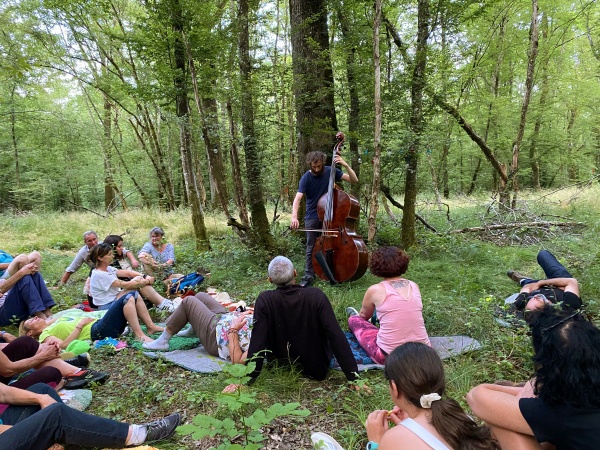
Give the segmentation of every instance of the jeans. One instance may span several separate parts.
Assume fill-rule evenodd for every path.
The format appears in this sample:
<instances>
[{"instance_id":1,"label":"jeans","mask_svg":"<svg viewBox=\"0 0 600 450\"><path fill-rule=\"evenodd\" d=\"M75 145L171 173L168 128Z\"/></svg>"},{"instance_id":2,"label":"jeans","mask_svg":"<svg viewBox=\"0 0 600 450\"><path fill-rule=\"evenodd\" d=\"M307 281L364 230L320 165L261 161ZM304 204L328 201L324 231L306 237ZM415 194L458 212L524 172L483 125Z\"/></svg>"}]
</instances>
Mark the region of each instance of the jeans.
<instances>
[{"instance_id":1,"label":"jeans","mask_svg":"<svg viewBox=\"0 0 600 450\"><path fill-rule=\"evenodd\" d=\"M118 338L125 329L128 323L122 310L132 296L133 296L136 302L139 296L137 291L132 291L110 303L106 313L101 319L92 324L91 331L91 336L92 340L97 340L109 337L114 338Z\"/></svg>"},{"instance_id":2,"label":"jeans","mask_svg":"<svg viewBox=\"0 0 600 450\"><path fill-rule=\"evenodd\" d=\"M0 308L0 326L5 326L10 325L14 322L18 323L37 312L43 311L56 305L48 290L40 273L36 272L20 279L8 292L4 303Z\"/></svg>"},{"instance_id":3,"label":"jeans","mask_svg":"<svg viewBox=\"0 0 600 450\"><path fill-rule=\"evenodd\" d=\"M321 233L319 232L306 232L306 259L304 277L309 277L314 278L314 271L312 259L313 253L313 248L317 239ZM308 229L322 229L322 222L317 219L305 219L305 227Z\"/></svg>"},{"instance_id":4,"label":"jeans","mask_svg":"<svg viewBox=\"0 0 600 450\"><path fill-rule=\"evenodd\" d=\"M70 445L81 447L124 448L129 428L128 424L94 416L78 411L63 404L58 395L52 388L42 384L37 384L28 389L29 391L52 396L57 402L41 410L38 406L9 406L0 418L7 425L14 425L9 429L0 434L0 448L15 450L46 450L55 443Z\"/></svg>"},{"instance_id":5,"label":"jeans","mask_svg":"<svg viewBox=\"0 0 600 450\"><path fill-rule=\"evenodd\" d=\"M556 258L552 253L546 250L543 250L538 253L537 257L537 261L543 270L546 276L546 279L559 278L574 278L567 270ZM539 281L539 280L532 279L526 278L521 283L521 285L524 285Z\"/></svg>"}]
</instances>

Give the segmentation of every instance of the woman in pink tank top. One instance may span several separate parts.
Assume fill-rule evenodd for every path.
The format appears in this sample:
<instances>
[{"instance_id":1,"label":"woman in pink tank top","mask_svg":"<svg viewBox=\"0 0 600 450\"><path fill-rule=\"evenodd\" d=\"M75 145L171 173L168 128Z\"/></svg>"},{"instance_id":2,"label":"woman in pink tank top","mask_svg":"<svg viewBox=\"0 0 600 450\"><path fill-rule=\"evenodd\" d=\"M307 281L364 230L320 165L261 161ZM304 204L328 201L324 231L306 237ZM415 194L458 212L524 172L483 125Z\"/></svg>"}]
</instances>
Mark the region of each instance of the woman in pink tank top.
<instances>
[{"instance_id":1,"label":"woman in pink tank top","mask_svg":"<svg viewBox=\"0 0 600 450\"><path fill-rule=\"evenodd\" d=\"M408 268L409 256L402 250L396 247L380 247L371 253L370 266L371 273L384 279L383 281L370 287L365 294L360 311L358 313L352 308L347 308L350 315L348 321L350 329L356 337L361 346L376 363L383 364L387 355L397 347L407 342L419 342L431 346L425 326L422 314L422 303L420 291L417 284L402 277ZM369 322L376 308L380 324L379 328Z\"/></svg>"}]
</instances>

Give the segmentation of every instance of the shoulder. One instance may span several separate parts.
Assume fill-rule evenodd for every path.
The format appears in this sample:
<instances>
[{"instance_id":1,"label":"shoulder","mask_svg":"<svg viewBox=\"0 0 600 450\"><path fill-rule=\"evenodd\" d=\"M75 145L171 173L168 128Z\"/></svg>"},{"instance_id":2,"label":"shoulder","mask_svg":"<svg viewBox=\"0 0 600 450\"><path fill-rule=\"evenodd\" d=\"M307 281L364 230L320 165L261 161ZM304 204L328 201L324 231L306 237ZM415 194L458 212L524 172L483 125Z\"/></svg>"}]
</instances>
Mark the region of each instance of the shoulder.
<instances>
[{"instance_id":1,"label":"shoulder","mask_svg":"<svg viewBox=\"0 0 600 450\"><path fill-rule=\"evenodd\" d=\"M399 450L417 450L432 449L423 440L410 430L404 426L398 425L385 432L381 440L379 448L382 450L392 450L390 449Z\"/></svg>"},{"instance_id":2,"label":"shoulder","mask_svg":"<svg viewBox=\"0 0 600 450\"><path fill-rule=\"evenodd\" d=\"M365 297L377 297L383 295L385 295L386 290L385 286L382 281L369 287L365 293Z\"/></svg>"}]
</instances>

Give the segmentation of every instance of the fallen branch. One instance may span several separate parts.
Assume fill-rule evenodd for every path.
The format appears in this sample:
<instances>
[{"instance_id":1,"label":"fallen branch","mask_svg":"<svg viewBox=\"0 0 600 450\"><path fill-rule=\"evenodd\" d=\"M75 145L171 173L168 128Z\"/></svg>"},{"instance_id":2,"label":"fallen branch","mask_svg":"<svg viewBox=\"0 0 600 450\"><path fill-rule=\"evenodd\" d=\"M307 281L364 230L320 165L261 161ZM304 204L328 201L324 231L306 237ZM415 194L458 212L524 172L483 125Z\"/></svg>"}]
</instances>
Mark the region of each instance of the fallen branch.
<instances>
[{"instance_id":1,"label":"fallen branch","mask_svg":"<svg viewBox=\"0 0 600 450\"><path fill-rule=\"evenodd\" d=\"M395 206L404 211L404 206L398 202L392 197L388 187L382 183L380 187L380 190L391 203ZM437 230L432 226L427 223L421 216L415 213L415 217L427 228L437 234L439 234Z\"/></svg>"},{"instance_id":2,"label":"fallen branch","mask_svg":"<svg viewBox=\"0 0 600 450\"><path fill-rule=\"evenodd\" d=\"M464 228L457 230L452 230L447 233L454 234L486 231L493 230L498 230L520 228L526 227L535 228L564 227L570 227L585 226L585 224L581 222L560 222L538 221L532 222L522 222L502 224L497 224L485 226Z\"/></svg>"}]
</instances>

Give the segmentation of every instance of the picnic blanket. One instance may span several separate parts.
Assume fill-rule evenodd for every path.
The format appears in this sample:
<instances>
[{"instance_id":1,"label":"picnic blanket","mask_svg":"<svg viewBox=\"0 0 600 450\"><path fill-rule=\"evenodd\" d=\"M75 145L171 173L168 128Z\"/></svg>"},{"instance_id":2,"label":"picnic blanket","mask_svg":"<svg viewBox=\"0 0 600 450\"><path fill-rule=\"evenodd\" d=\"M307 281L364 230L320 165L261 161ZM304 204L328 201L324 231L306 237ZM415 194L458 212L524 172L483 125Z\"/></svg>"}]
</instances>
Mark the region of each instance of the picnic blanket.
<instances>
[{"instance_id":1,"label":"picnic blanket","mask_svg":"<svg viewBox=\"0 0 600 450\"><path fill-rule=\"evenodd\" d=\"M163 358L185 369L201 373L217 373L222 371L223 365L231 363L221 358L210 355L202 345L198 345L190 349L181 349L165 352L159 352L143 351L144 355L154 359ZM189 341L193 340L197 345L198 339L181 338ZM176 338L174 337L170 343Z\"/></svg>"},{"instance_id":2,"label":"picnic blanket","mask_svg":"<svg viewBox=\"0 0 600 450\"><path fill-rule=\"evenodd\" d=\"M88 389L82 389L72 390L62 389L57 392L61 399L66 405L79 411L84 411L90 405L92 398L92 391Z\"/></svg>"}]
</instances>

